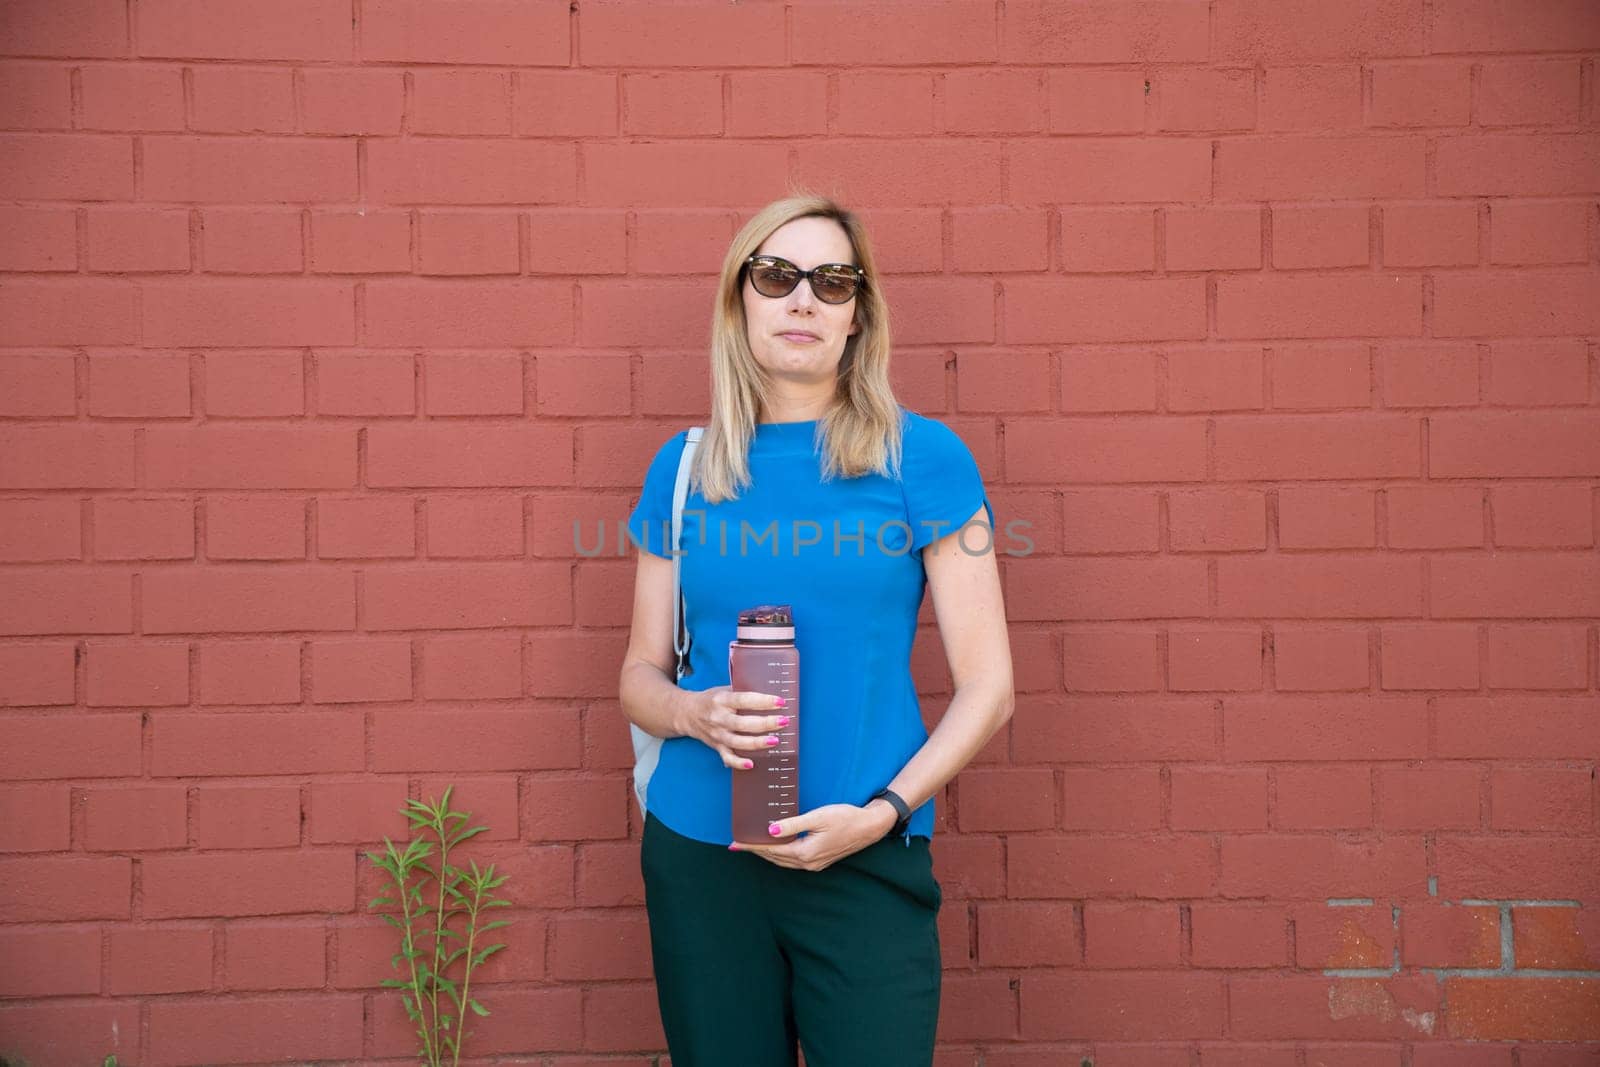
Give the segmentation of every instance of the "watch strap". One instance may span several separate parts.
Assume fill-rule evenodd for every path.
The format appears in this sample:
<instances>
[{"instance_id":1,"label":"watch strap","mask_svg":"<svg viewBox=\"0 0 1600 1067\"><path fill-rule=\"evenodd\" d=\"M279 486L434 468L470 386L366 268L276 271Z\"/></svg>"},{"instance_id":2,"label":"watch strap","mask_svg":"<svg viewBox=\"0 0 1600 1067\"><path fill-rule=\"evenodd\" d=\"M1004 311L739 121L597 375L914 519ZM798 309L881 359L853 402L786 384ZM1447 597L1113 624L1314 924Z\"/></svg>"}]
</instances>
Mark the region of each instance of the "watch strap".
<instances>
[{"instance_id":1,"label":"watch strap","mask_svg":"<svg viewBox=\"0 0 1600 1067\"><path fill-rule=\"evenodd\" d=\"M885 788L875 793L869 801L881 798L887 801L897 812L897 820L885 836L899 836L905 832L911 818L911 811L905 800L891 789Z\"/></svg>"}]
</instances>

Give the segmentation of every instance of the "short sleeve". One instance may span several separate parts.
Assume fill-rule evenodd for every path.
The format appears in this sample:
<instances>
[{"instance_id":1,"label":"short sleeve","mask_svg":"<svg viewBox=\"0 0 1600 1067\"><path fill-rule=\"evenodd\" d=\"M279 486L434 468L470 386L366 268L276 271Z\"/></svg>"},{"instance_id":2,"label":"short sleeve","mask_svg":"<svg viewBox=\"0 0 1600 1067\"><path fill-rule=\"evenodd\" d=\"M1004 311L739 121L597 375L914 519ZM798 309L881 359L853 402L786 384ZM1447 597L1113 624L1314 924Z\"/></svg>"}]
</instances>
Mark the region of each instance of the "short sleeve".
<instances>
[{"instance_id":1,"label":"short sleeve","mask_svg":"<svg viewBox=\"0 0 1600 1067\"><path fill-rule=\"evenodd\" d=\"M976 461L967 445L954 431L938 420L907 411L902 447L901 469L909 522L912 530L911 551L917 551L957 530L974 515L980 506L985 509L991 529L995 526L995 517ZM972 533L970 543L975 551L984 539Z\"/></svg>"},{"instance_id":2,"label":"short sleeve","mask_svg":"<svg viewBox=\"0 0 1600 1067\"><path fill-rule=\"evenodd\" d=\"M667 545L670 540L673 497L679 463L687 437L686 429L667 440L658 450L647 468L640 496L627 521L627 532L632 543L655 555L670 558Z\"/></svg>"}]
</instances>

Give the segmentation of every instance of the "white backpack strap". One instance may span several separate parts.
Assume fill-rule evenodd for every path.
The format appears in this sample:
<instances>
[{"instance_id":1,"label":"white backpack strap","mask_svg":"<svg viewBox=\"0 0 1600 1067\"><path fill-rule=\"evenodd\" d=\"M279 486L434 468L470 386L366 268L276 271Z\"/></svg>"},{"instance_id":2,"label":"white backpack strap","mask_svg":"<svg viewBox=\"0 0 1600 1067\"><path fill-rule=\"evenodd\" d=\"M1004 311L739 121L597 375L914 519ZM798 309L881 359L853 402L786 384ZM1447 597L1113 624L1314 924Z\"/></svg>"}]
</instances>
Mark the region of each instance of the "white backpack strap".
<instances>
[{"instance_id":1,"label":"white backpack strap","mask_svg":"<svg viewBox=\"0 0 1600 1067\"><path fill-rule=\"evenodd\" d=\"M696 426L688 429L685 445L681 455L674 490L670 550L673 571L674 645L677 661L677 676L680 680L688 671L688 655L691 639L684 624L683 613L684 606L681 588L681 556L679 549L682 525L682 514L687 496L692 459L703 436L704 427Z\"/></svg>"}]
</instances>

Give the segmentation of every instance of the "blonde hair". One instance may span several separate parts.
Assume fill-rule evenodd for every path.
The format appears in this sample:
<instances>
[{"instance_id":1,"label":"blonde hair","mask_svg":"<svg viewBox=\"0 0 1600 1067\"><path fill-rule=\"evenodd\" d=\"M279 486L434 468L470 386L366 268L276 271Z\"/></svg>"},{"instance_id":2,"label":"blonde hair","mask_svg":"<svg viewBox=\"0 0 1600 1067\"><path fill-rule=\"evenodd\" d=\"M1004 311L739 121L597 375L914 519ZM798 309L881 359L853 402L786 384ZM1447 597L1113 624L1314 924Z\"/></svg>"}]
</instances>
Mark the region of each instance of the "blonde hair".
<instances>
[{"instance_id":1,"label":"blonde hair","mask_svg":"<svg viewBox=\"0 0 1600 1067\"><path fill-rule=\"evenodd\" d=\"M819 217L835 220L848 235L857 265L867 277L855 298L855 321L860 328L847 339L838 368L835 401L819 420L824 480L875 473L897 478L901 452L901 408L889 384L890 337L889 316L866 231L858 218L829 197L802 192L774 202L759 210L734 237L722 266L710 340L711 409L705 435L694 457L691 481L710 504L735 498L750 481L748 451L758 418L771 394L771 377L757 362L750 348L742 292L744 263L778 228L798 218Z\"/></svg>"}]
</instances>

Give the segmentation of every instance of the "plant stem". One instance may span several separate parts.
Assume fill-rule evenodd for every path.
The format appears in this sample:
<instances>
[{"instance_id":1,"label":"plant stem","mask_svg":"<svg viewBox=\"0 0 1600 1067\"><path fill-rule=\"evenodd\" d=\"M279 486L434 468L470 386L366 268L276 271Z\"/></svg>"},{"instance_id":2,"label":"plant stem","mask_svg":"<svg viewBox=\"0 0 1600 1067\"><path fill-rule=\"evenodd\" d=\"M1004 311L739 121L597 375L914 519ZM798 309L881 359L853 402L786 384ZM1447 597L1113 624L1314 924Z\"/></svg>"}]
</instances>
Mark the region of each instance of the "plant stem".
<instances>
[{"instance_id":1,"label":"plant stem","mask_svg":"<svg viewBox=\"0 0 1600 1067\"><path fill-rule=\"evenodd\" d=\"M466 1017L470 1008L470 980L473 967L473 957L472 953L475 940L477 920L480 909L483 892L481 881L474 884L473 902L468 911L468 925L466 951L464 958L466 967L461 992L462 1009L459 1013L453 1067L458 1067Z\"/></svg>"},{"instance_id":2,"label":"plant stem","mask_svg":"<svg viewBox=\"0 0 1600 1067\"><path fill-rule=\"evenodd\" d=\"M433 978L431 993L434 1027L438 1026L439 1012L437 1000L442 974L441 965L444 948L445 907L445 881L449 876L448 856L450 844L448 829L440 812L435 812L433 827L441 842L438 880L438 905L436 913ZM449 811L448 789L439 811Z\"/></svg>"},{"instance_id":3,"label":"plant stem","mask_svg":"<svg viewBox=\"0 0 1600 1067\"><path fill-rule=\"evenodd\" d=\"M405 922L403 944L411 974L412 990L417 999L417 1007L425 1050L430 1064L438 1063L431 1038L431 1029L422 1010L422 990L416 967L416 950L413 935L413 916L410 909L410 896L406 883L410 868L397 863L396 883L398 887Z\"/></svg>"}]
</instances>

